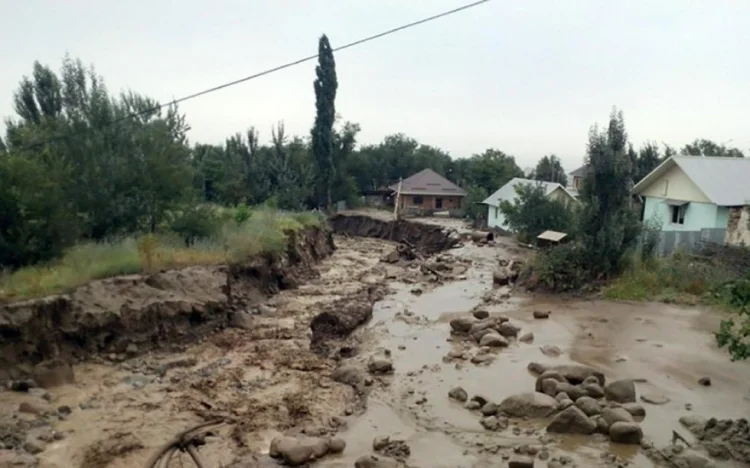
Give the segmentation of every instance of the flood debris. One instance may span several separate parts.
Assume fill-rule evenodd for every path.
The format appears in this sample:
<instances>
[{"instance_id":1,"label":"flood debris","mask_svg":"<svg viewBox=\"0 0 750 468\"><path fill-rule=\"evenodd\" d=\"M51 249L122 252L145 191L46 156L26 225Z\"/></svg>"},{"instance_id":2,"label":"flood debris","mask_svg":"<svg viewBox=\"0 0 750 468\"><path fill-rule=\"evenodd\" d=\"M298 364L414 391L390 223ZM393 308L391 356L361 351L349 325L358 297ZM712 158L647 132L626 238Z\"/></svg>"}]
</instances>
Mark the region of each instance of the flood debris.
<instances>
[{"instance_id":1,"label":"flood debris","mask_svg":"<svg viewBox=\"0 0 750 468\"><path fill-rule=\"evenodd\" d=\"M331 438L313 437L299 437L281 436L273 439L270 444L269 451L269 456L282 461L289 466L298 466L305 465L309 462L320 459L330 453L340 453L344 451L346 447L346 443L343 439L336 437Z\"/></svg>"}]
</instances>

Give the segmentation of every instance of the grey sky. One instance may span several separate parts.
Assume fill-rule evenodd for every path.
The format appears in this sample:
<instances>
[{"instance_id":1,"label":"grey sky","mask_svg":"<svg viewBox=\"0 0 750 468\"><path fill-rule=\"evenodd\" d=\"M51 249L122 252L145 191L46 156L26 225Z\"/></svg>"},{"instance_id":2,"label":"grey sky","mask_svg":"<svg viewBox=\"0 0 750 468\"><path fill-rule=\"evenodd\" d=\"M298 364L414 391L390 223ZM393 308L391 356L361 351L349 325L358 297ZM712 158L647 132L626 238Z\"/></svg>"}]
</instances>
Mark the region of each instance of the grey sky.
<instances>
[{"instance_id":1,"label":"grey sky","mask_svg":"<svg viewBox=\"0 0 750 468\"><path fill-rule=\"evenodd\" d=\"M362 124L361 143L374 143L397 131L448 150L454 157L467 156L493 146L516 156L521 167L532 166L542 154L558 153L569 171L582 161L589 126L605 122L613 104L623 109L631 140L638 145L647 138L679 146L699 136L731 144L747 151L750 143L746 113L750 106L750 61L746 60L750 44L750 0L523 0L493 0L481 6L336 54L339 87L336 107L342 118ZM30 73L34 59L58 68L65 52L95 65L112 92L129 88L164 101L245 76L316 52L318 35L325 32L335 46L470 2L465 0L224 0L215 1L1 0L0 35L5 46L0 76L0 116L12 115L12 93L22 75ZM192 141L217 142L254 124L268 140L272 124L283 119L290 134L307 134L314 116L313 61L185 103Z\"/></svg>"}]
</instances>

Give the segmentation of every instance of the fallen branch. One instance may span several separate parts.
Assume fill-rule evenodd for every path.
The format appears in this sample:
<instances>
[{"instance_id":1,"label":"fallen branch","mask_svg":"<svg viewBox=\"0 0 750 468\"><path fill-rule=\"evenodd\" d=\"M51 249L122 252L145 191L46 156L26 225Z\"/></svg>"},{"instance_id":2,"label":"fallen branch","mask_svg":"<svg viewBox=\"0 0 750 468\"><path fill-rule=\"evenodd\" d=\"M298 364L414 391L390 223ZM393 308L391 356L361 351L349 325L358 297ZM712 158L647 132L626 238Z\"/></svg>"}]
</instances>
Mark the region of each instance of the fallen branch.
<instances>
[{"instance_id":1,"label":"fallen branch","mask_svg":"<svg viewBox=\"0 0 750 468\"><path fill-rule=\"evenodd\" d=\"M145 464L145 468L156 468L160 466L168 466L170 460L177 451L187 451L196 465L200 468L206 468L200 459L194 447L205 444L206 433L208 428L220 425L225 423L225 419L218 419L202 423L179 433L171 440L159 449ZM166 462L166 465L162 463L162 461Z\"/></svg>"}]
</instances>

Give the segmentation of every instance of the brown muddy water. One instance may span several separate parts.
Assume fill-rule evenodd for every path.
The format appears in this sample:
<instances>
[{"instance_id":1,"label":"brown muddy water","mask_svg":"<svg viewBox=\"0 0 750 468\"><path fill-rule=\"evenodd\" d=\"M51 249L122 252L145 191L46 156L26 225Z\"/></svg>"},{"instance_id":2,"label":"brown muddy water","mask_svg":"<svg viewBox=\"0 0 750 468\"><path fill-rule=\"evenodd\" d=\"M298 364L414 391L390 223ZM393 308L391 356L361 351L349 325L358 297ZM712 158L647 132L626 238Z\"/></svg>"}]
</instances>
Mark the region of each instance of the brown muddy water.
<instances>
[{"instance_id":1,"label":"brown muddy water","mask_svg":"<svg viewBox=\"0 0 750 468\"><path fill-rule=\"evenodd\" d=\"M668 445L675 429L691 441L690 433L679 425L678 417L690 414L724 419L750 415L750 363L731 363L726 353L716 348L712 335L721 317L716 312L665 305L530 297L505 289L493 289L492 274L498 259L524 254L504 238L494 246L465 246L448 254L473 260L469 270L458 280L435 286L393 272L396 267L378 261L394 244L370 239L337 238L338 252L320 264L321 277L297 289L283 292L267 301L274 313L257 317L252 331L225 330L179 353L149 355L121 363L92 362L75 366L77 383L49 390L45 402L28 394L0 393L0 411L9 415L24 401L52 407L71 406L72 413L52 426L65 437L50 442L38 457L39 467L139 468L154 451L177 432L215 415L231 414L237 425L223 428L199 451L210 467L226 465L238 456L267 453L270 439L304 424L320 426L335 417L345 422L337 434L348 442L344 454L322 458L314 466L334 468L352 467L358 457L372 452L373 437L385 435L406 441L411 450L407 466L427 468L502 467L518 446L546 447L552 457L568 457L579 467L628 465L638 467L660 466L644 455L639 446L623 446L592 436L546 436L544 420L517 420L501 433L484 431L477 416L446 396L452 387L461 386L469 393L497 402L513 394L533 391L536 378L526 369L531 361L550 364L581 363L601 369L607 379L634 378L638 392L665 395L670 401L660 406L643 403L647 414L641 424L646 438L658 446ZM329 379L335 364L309 352L309 322L320 306L396 276L387 282L392 293L375 305L371 322L352 336L362 360L377 350L390 349L395 375L376 379L363 412L358 409L352 389ZM502 314L535 337L532 343L511 342L488 366L444 359L450 350L466 348L466 343L451 338L448 321L480 304L492 314ZM539 349L545 345L558 346L563 354L547 358ZM182 366L165 372L154 372L162 363L182 361ZM551 310L550 319L534 320L533 310ZM186 456L169 466L193 466ZM712 385L706 388L697 383L701 377L711 377ZM547 467L547 461L537 459L535 467ZM33 421L35 417L21 413L18 418ZM716 466L742 466L725 462Z\"/></svg>"},{"instance_id":2,"label":"brown muddy water","mask_svg":"<svg viewBox=\"0 0 750 468\"><path fill-rule=\"evenodd\" d=\"M395 368L392 384L371 394L367 412L341 434L348 442L347 455L338 460L323 461L322 467L349 467L360 454L370 451L373 437L381 434L405 440L411 448L410 465L439 468L504 466L504 461L516 446L539 445L546 421L519 421L521 436L510 430L498 433L487 432L480 426L478 417L446 397L451 387L462 386L470 395L480 395L497 403L507 396L532 390L536 379L526 368L531 361L553 364L581 363L600 369L608 380L635 378L638 393L660 394L671 400L662 406L642 403L647 413L641 424L645 438L660 447L670 444L673 429L691 440L689 432L680 426L678 417L690 414L721 418L735 418L750 414L750 363L732 363L726 353L717 349L712 335L722 317L713 311L651 303L618 303L595 300L562 300L552 297L524 297L517 294L505 302L482 307L492 314L503 314L522 327L521 333L534 332L534 343L515 342L497 353L497 358L488 366L477 366L466 361L458 365L442 360L450 349L462 344L450 341L449 320L481 304L483 295L492 289L492 271L498 251L469 245L453 253L474 260L465 280L447 284L418 296L410 293L410 285L391 284L396 293L376 305L372 322L367 331L371 347L391 349ZM579 466L618 466L604 455L616 455L618 464L640 467L661 466L641 453L641 447L617 444L589 436L554 436L555 443L547 446L552 456L568 455ZM553 359L542 354L540 347L546 345L558 346L563 354ZM552 311L548 320L534 320L533 310ZM705 388L697 382L702 377L710 377L713 385ZM715 466L743 466L726 461ZM535 466L547 467L546 462L537 460Z\"/></svg>"}]
</instances>

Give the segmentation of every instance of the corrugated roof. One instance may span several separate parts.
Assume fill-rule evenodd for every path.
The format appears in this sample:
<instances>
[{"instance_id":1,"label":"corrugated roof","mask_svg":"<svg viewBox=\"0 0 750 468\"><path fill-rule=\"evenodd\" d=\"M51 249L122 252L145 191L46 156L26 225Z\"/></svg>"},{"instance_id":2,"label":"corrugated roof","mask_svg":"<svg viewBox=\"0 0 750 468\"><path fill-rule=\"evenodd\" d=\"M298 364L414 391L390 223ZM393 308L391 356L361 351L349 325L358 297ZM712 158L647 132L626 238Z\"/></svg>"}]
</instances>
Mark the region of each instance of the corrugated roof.
<instances>
[{"instance_id":1,"label":"corrugated roof","mask_svg":"<svg viewBox=\"0 0 750 468\"><path fill-rule=\"evenodd\" d=\"M425 169L417 173L402 181L401 193L411 195L444 195L465 196L466 192L455 184L451 182L431 169ZM398 183L390 186L393 191L398 190Z\"/></svg>"},{"instance_id":2,"label":"corrugated roof","mask_svg":"<svg viewBox=\"0 0 750 468\"><path fill-rule=\"evenodd\" d=\"M697 187L715 204L721 206L736 206L750 204L750 159L744 158L693 156L680 155L672 157L660 165L634 186L633 193L640 193L650 186L675 165L681 168Z\"/></svg>"},{"instance_id":3,"label":"corrugated roof","mask_svg":"<svg viewBox=\"0 0 750 468\"><path fill-rule=\"evenodd\" d=\"M500 201L511 201L515 200L517 196L516 187L521 184L540 184L544 186L546 195L548 195L558 188L561 188L573 198L576 197L572 194L564 187L560 183L534 180L521 178L514 178L499 189L482 202L485 204L498 207Z\"/></svg>"},{"instance_id":4,"label":"corrugated roof","mask_svg":"<svg viewBox=\"0 0 750 468\"><path fill-rule=\"evenodd\" d=\"M580 177L585 176L588 171L590 167L589 165L583 165L570 173L568 174L572 177Z\"/></svg>"}]
</instances>

